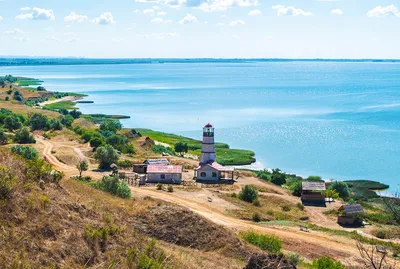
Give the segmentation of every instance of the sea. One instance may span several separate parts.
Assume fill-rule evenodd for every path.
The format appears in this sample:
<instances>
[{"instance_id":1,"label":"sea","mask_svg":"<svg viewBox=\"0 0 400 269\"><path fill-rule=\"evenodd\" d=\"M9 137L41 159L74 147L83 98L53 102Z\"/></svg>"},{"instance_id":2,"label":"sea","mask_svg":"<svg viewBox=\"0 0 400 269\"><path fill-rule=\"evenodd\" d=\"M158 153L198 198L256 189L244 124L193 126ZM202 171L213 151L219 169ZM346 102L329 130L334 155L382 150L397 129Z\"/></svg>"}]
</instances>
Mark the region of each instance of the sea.
<instances>
[{"instance_id":1,"label":"sea","mask_svg":"<svg viewBox=\"0 0 400 269\"><path fill-rule=\"evenodd\" d=\"M121 121L125 127L142 127L201 139L203 125L210 123L215 127L216 140L227 143L233 148L251 149L256 153L257 168L279 168L283 171L304 176L318 175L325 179L345 180L362 179L374 180L389 184L393 192L400 188L400 62L347 62L309 61L259 62L255 61L227 62L195 62L85 65L52 65L0 67L0 75L26 76L44 80L43 86L52 91L85 93L89 95L85 100L95 101L93 104L78 104L82 113L97 113L127 115L132 118Z\"/></svg>"}]
</instances>

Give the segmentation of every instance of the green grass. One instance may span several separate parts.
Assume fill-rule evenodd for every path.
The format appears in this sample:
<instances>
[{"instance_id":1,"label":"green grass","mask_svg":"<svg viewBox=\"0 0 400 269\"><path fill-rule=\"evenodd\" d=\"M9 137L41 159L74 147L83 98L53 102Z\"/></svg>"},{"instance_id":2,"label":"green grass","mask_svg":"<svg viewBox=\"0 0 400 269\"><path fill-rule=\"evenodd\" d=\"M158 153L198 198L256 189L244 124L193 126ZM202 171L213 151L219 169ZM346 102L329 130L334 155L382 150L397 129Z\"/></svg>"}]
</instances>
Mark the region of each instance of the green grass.
<instances>
[{"instance_id":1,"label":"green grass","mask_svg":"<svg viewBox=\"0 0 400 269\"><path fill-rule=\"evenodd\" d=\"M21 86L30 86L41 85L43 81L35 79L25 78L23 79L19 79L17 82L18 85Z\"/></svg>"},{"instance_id":2,"label":"green grass","mask_svg":"<svg viewBox=\"0 0 400 269\"><path fill-rule=\"evenodd\" d=\"M380 197L379 196L375 191L380 190L384 190L389 188L389 186L381 183L380 182L365 180L353 180L349 181L345 181L348 185L355 199L366 200L376 198Z\"/></svg>"},{"instance_id":3,"label":"green grass","mask_svg":"<svg viewBox=\"0 0 400 269\"><path fill-rule=\"evenodd\" d=\"M85 114L84 117L86 118L90 118L105 119L112 119L116 120L123 119L129 119L130 117L131 116L119 115L115 115L99 114Z\"/></svg>"},{"instance_id":4,"label":"green grass","mask_svg":"<svg viewBox=\"0 0 400 269\"><path fill-rule=\"evenodd\" d=\"M234 149L230 149L228 144L224 143L217 142L215 143L217 156L217 162L223 165L247 165L255 162L255 155L253 151L248 150ZM142 129L140 128L135 130L139 132L144 136L150 137L153 140L168 144L173 148L177 142L183 142L188 144L189 149L189 153L199 156L201 153L202 141L193 139L178 135L155 131L148 129Z\"/></svg>"},{"instance_id":5,"label":"green grass","mask_svg":"<svg viewBox=\"0 0 400 269\"><path fill-rule=\"evenodd\" d=\"M239 235L247 242L253 245L258 247L263 250L268 252L269 253L275 254L280 253L282 246L282 242L278 237L271 235L259 234L255 232L251 231L247 232L243 232Z\"/></svg>"},{"instance_id":6,"label":"green grass","mask_svg":"<svg viewBox=\"0 0 400 269\"><path fill-rule=\"evenodd\" d=\"M77 108L75 107L76 103L68 100L69 101L62 101L50 104L45 105L45 108L52 110L66 109L69 110L76 110Z\"/></svg>"},{"instance_id":7,"label":"green grass","mask_svg":"<svg viewBox=\"0 0 400 269\"><path fill-rule=\"evenodd\" d=\"M68 96L81 97L86 97L89 95L77 93L68 93L67 92Z\"/></svg>"}]
</instances>

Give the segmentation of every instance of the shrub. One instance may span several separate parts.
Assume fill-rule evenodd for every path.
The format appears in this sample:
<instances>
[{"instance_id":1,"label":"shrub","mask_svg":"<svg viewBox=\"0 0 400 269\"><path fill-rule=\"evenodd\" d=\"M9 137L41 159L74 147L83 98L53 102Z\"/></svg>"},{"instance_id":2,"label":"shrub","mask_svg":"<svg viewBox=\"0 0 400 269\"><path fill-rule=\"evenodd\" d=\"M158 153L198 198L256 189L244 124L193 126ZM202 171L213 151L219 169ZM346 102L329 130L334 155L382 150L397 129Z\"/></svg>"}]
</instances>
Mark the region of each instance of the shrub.
<instances>
[{"instance_id":1,"label":"shrub","mask_svg":"<svg viewBox=\"0 0 400 269\"><path fill-rule=\"evenodd\" d=\"M257 177L258 177L264 180L269 181L271 180L271 173L266 169L259 171L256 172Z\"/></svg>"},{"instance_id":2,"label":"shrub","mask_svg":"<svg viewBox=\"0 0 400 269\"><path fill-rule=\"evenodd\" d=\"M327 198L331 198L335 200L339 199L340 197L339 193L335 190L328 189L327 191L326 189L325 195Z\"/></svg>"},{"instance_id":3,"label":"shrub","mask_svg":"<svg viewBox=\"0 0 400 269\"><path fill-rule=\"evenodd\" d=\"M251 203L255 206L260 207L261 205L260 201L257 199L255 200Z\"/></svg>"},{"instance_id":4,"label":"shrub","mask_svg":"<svg viewBox=\"0 0 400 269\"><path fill-rule=\"evenodd\" d=\"M159 182L156 186L157 191L158 190L162 190L163 185L160 183Z\"/></svg>"},{"instance_id":5,"label":"shrub","mask_svg":"<svg viewBox=\"0 0 400 269\"><path fill-rule=\"evenodd\" d=\"M49 122L49 128L55 130L62 130L63 127L60 121L61 120L55 119L50 119Z\"/></svg>"},{"instance_id":6,"label":"shrub","mask_svg":"<svg viewBox=\"0 0 400 269\"><path fill-rule=\"evenodd\" d=\"M61 120L61 123L68 127L70 127L71 126L74 119L74 117L68 114L69 115L64 115Z\"/></svg>"},{"instance_id":7,"label":"shrub","mask_svg":"<svg viewBox=\"0 0 400 269\"><path fill-rule=\"evenodd\" d=\"M171 148L163 146L164 145L156 145L152 147L152 151L158 154L161 154L166 153L170 155L175 155L175 154L172 150Z\"/></svg>"},{"instance_id":8,"label":"shrub","mask_svg":"<svg viewBox=\"0 0 400 269\"><path fill-rule=\"evenodd\" d=\"M93 137L90 141L90 146L95 149L96 149L101 146L105 145L105 143L103 139L99 137Z\"/></svg>"},{"instance_id":9,"label":"shrub","mask_svg":"<svg viewBox=\"0 0 400 269\"><path fill-rule=\"evenodd\" d=\"M0 165L0 200L7 200L11 198L13 192L13 188L15 184L15 178L14 176L8 168L2 165Z\"/></svg>"},{"instance_id":10,"label":"shrub","mask_svg":"<svg viewBox=\"0 0 400 269\"><path fill-rule=\"evenodd\" d=\"M252 216L252 220L255 222L260 222L261 220L261 215L260 217L259 213L255 212Z\"/></svg>"},{"instance_id":11,"label":"shrub","mask_svg":"<svg viewBox=\"0 0 400 269\"><path fill-rule=\"evenodd\" d=\"M38 157L38 152L33 148L28 146L24 146L14 145L16 146L11 147L11 151L14 153L19 155L26 159L31 160L32 160Z\"/></svg>"},{"instance_id":12,"label":"shrub","mask_svg":"<svg viewBox=\"0 0 400 269\"><path fill-rule=\"evenodd\" d=\"M305 208L303 204L299 202L297 204L298 209L302 210L302 212Z\"/></svg>"},{"instance_id":13,"label":"shrub","mask_svg":"<svg viewBox=\"0 0 400 269\"><path fill-rule=\"evenodd\" d=\"M182 156L183 156L185 152L186 154L188 151L188 144L180 141L181 142L176 143L174 146L174 151L178 153Z\"/></svg>"},{"instance_id":14,"label":"shrub","mask_svg":"<svg viewBox=\"0 0 400 269\"><path fill-rule=\"evenodd\" d=\"M97 148L94 156L95 158L99 163L99 168L102 169L110 169L110 165L113 163L117 163L119 158L119 155L112 146L108 145L106 145Z\"/></svg>"},{"instance_id":15,"label":"shrub","mask_svg":"<svg viewBox=\"0 0 400 269\"><path fill-rule=\"evenodd\" d=\"M96 188L112 194L121 198L127 199L132 198L130 189L128 185L124 182L120 182L118 176L105 176L101 179L103 180L97 181L92 183L92 186Z\"/></svg>"},{"instance_id":16,"label":"shrub","mask_svg":"<svg viewBox=\"0 0 400 269\"><path fill-rule=\"evenodd\" d=\"M5 99L5 101L9 101L9 96L6 96Z\"/></svg>"},{"instance_id":17,"label":"shrub","mask_svg":"<svg viewBox=\"0 0 400 269\"><path fill-rule=\"evenodd\" d=\"M22 125L19 119L16 114L12 114L8 116L7 116L4 121L4 128L5 128L11 131L21 128Z\"/></svg>"},{"instance_id":18,"label":"shrub","mask_svg":"<svg viewBox=\"0 0 400 269\"><path fill-rule=\"evenodd\" d=\"M241 237L247 242L253 245L258 247L263 250L268 252L269 253L275 254L280 252L282 247L282 242L278 237L271 235L258 234L258 233L251 231L248 232L240 233Z\"/></svg>"},{"instance_id":19,"label":"shrub","mask_svg":"<svg viewBox=\"0 0 400 269\"><path fill-rule=\"evenodd\" d=\"M4 130L0 129L0 145L4 145L8 143L8 137L5 133Z\"/></svg>"},{"instance_id":20,"label":"shrub","mask_svg":"<svg viewBox=\"0 0 400 269\"><path fill-rule=\"evenodd\" d=\"M323 181L320 176L310 176L305 180L308 181L317 182L321 182Z\"/></svg>"},{"instance_id":21,"label":"shrub","mask_svg":"<svg viewBox=\"0 0 400 269\"><path fill-rule=\"evenodd\" d=\"M100 125L100 129L103 130L107 130L115 133L122 128L122 124L117 120L106 120Z\"/></svg>"},{"instance_id":22,"label":"shrub","mask_svg":"<svg viewBox=\"0 0 400 269\"><path fill-rule=\"evenodd\" d=\"M299 197L301 196L302 188L302 182L300 181L296 181L298 182L295 182L290 185L290 189L292 193L292 195Z\"/></svg>"},{"instance_id":23,"label":"shrub","mask_svg":"<svg viewBox=\"0 0 400 269\"><path fill-rule=\"evenodd\" d=\"M37 130L45 130L49 128L49 119L45 116L41 114L37 113L34 113L29 116L29 122L32 131Z\"/></svg>"},{"instance_id":24,"label":"shrub","mask_svg":"<svg viewBox=\"0 0 400 269\"><path fill-rule=\"evenodd\" d=\"M27 144L36 143L36 141L33 136L32 136L27 128L24 128L16 132L14 139L15 142L21 144Z\"/></svg>"},{"instance_id":25,"label":"shrub","mask_svg":"<svg viewBox=\"0 0 400 269\"><path fill-rule=\"evenodd\" d=\"M231 195L232 198L237 198L237 194L233 192Z\"/></svg>"},{"instance_id":26,"label":"shrub","mask_svg":"<svg viewBox=\"0 0 400 269\"><path fill-rule=\"evenodd\" d=\"M350 190L348 185L345 182L335 181L329 185L329 190L333 190L337 192L339 194L340 198L345 199L345 200L349 198L350 194Z\"/></svg>"},{"instance_id":27,"label":"shrub","mask_svg":"<svg viewBox=\"0 0 400 269\"><path fill-rule=\"evenodd\" d=\"M287 205L283 205L282 208L283 211L287 212L291 210L291 208Z\"/></svg>"},{"instance_id":28,"label":"shrub","mask_svg":"<svg viewBox=\"0 0 400 269\"><path fill-rule=\"evenodd\" d=\"M170 184L167 188L168 193L169 192L173 192L173 186L171 185Z\"/></svg>"},{"instance_id":29,"label":"shrub","mask_svg":"<svg viewBox=\"0 0 400 269\"><path fill-rule=\"evenodd\" d=\"M258 198L258 194L257 190L249 185L244 186L239 194L239 199L240 199L247 202L251 203Z\"/></svg>"},{"instance_id":30,"label":"shrub","mask_svg":"<svg viewBox=\"0 0 400 269\"><path fill-rule=\"evenodd\" d=\"M120 160L117 165L122 168L132 168L133 166L133 162L129 160Z\"/></svg>"},{"instance_id":31,"label":"shrub","mask_svg":"<svg viewBox=\"0 0 400 269\"><path fill-rule=\"evenodd\" d=\"M298 265L300 263L301 259L300 255L297 253L288 253L290 254L286 254L285 257L286 259L295 265Z\"/></svg>"},{"instance_id":32,"label":"shrub","mask_svg":"<svg viewBox=\"0 0 400 269\"><path fill-rule=\"evenodd\" d=\"M328 257L322 257L317 259L312 262L312 268L317 269L346 269L340 262L336 262L330 258Z\"/></svg>"},{"instance_id":33,"label":"shrub","mask_svg":"<svg viewBox=\"0 0 400 269\"><path fill-rule=\"evenodd\" d=\"M37 158L36 159L30 160L27 162L26 171L26 178L28 181L37 182L44 181L42 182L48 183L53 181L52 168L52 166L44 161L43 159Z\"/></svg>"}]
</instances>

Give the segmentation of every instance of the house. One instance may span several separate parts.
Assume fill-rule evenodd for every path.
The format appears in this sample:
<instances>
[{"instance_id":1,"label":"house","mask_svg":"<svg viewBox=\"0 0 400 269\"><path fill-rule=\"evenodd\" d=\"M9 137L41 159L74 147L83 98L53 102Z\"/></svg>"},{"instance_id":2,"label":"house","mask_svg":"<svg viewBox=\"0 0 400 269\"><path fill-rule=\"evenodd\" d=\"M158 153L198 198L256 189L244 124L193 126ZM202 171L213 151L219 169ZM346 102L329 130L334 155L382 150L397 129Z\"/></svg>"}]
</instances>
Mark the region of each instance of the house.
<instances>
[{"instance_id":1,"label":"house","mask_svg":"<svg viewBox=\"0 0 400 269\"><path fill-rule=\"evenodd\" d=\"M147 183L154 183L175 184L181 184L182 178L182 166L174 165L148 165L147 168Z\"/></svg>"},{"instance_id":2,"label":"house","mask_svg":"<svg viewBox=\"0 0 400 269\"><path fill-rule=\"evenodd\" d=\"M140 174L146 174L147 172L147 166L150 165L170 165L169 160L165 158L161 158L159 159L148 159L143 162L143 164L134 164L133 167L133 172Z\"/></svg>"},{"instance_id":3,"label":"house","mask_svg":"<svg viewBox=\"0 0 400 269\"><path fill-rule=\"evenodd\" d=\"M338 223L341 225L348 226L361 226L363 223L363 219L364 211L363 207L359 204L349 204L341 207L339 209Z\"/></svg>"},{"instance_id":4,"label":"house","mask_svg":"<svg viewBox=\"0 0 400 269\"><path fill-rule=\"evenodd\" d=\"M195 169L194 173L194 177L197 182L206 183L234 183L234 168L229 167L225 167L221 165L216 162L216 157L214 137L214 127L210 124L208 124L203 127L203 134L202 149L199 166Z\"/></svg>"},{"instance_id":5,"label":"house","mask_svg":"<svg viewBox=\"0 0 400 269\"><path fill-rule=\"evenodd\" d=\"M326 187L325 182L302 182L302 186L301 199L303 204L310 205L318 205L325 206L325 195Z\"/></svg>"}]
</instances>

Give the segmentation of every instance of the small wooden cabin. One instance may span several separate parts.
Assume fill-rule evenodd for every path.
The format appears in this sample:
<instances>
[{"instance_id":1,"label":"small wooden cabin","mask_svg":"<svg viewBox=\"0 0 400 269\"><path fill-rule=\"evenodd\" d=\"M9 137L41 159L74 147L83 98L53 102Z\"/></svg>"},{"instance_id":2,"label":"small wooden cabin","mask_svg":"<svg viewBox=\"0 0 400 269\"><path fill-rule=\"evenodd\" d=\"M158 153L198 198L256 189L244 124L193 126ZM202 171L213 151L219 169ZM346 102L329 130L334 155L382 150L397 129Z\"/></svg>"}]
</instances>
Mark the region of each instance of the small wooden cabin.
<instances>
[{"instance_id":1,"label":"small wooden cabin","mask_svg":"<svg viewBox=\"0 0 400 269\"><path fill-rule=\"evenodd\" d=\"M325 206L325 195L326 187L325 182L302 182L302 188L301 199L303 204Z\"/></svg>"},{"instance_id":2,"label":"small wooden cabin","mask_svg":"<svg viewBox=\"0 0 400 269\"><path fill-rule=\"evenodd\" d=\"M233 183L234 181L234 168L229 167L225 167L221 165L216 162L211 162L204 164L200 164L194 171L194 178L195 178L197 182L210 184L215 183Z\"/></svg>"},{"instance_id":3,"label":"small wooden cabin","mask_svg":"<svg viewBox=\"0 0 400 269\"><path fill-rule=\"evenodd\" d=\"M174 165L148 165L147 168L147 183L153 183L174 184L181 184L182 178L182 166Z\"/></svg>"},{"instance_id":4,"label":"small wooden cabin","mask_svg":"<svg viewBox=\"0 0 400 269\"><path fill-rule=\"evenodd\" d=\"M146 174L148 165L170 165L169 161L165 158L161 158L159 159L148 159L143 162L143 164L134 164L133 167L133 172L140 174Z\"/></svg>"},{"instance_id":5,"label":"small wooden cabin","mask_svg":"<svg viewBox=\"0 0 400 269\"><path fill-rule=\"evenodd\" d=\"M341 207L339 209L338 223L341 225L348 226L361 226L363 223L363 219L364 211L363 207L359 204L349 204Z\"/></svg>"}]
</instances>

